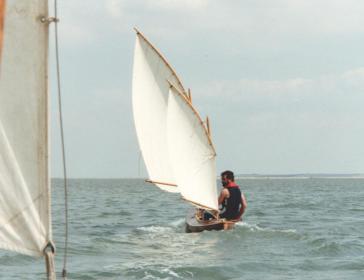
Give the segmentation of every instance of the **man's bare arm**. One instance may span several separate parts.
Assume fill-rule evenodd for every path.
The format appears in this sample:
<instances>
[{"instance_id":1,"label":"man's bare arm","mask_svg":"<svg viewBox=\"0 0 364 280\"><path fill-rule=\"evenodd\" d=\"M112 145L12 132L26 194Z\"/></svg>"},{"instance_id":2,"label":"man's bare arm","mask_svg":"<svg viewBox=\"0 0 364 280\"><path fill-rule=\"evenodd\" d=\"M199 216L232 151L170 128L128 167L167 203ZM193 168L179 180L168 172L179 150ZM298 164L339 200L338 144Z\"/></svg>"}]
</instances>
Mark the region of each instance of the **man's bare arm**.
<instances>
[{"instance_id":1,"label":"man's bare arm","mask_svg":"<svg viewBox=\"0 0 364 280\"><path fill-rule=\"evenodd\" d=\"M246 208L247 208L247 204L244 194L242 194L241 199L241 205L239 215L239 219L241 218L244 213Z\"/></svg>"},{"instance_id":2,"label":"man's bare arm","mask_svg":"<svg viewBox=\"0 0 364 280\"><path fill-rule=\"evenodd\" d=\"M223 189L220 194L218 199L218 203L219 205L222 204L225 199L226 198L227 198L229 194L228 190L224 189Z\"/></svg>"}]
</instances>

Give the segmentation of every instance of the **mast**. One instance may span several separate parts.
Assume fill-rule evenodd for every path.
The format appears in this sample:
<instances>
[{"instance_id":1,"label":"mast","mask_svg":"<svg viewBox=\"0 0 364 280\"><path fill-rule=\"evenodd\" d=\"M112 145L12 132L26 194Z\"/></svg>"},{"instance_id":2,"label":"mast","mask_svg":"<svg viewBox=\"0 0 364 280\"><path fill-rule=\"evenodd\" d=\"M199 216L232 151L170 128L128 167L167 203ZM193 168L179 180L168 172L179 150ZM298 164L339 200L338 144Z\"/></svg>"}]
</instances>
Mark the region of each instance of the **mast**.
<instances>
[{"instance_id":1,"label":"mast","mask_svg":"<svg viewBox=\"0 0 364 280\"><path fill-rule=\"evenodd\" d=\"M53 244L49 244L44 250L45 262L46 268L47 280L56 280L56 274L55 269L54 256L55 250Z\"/></svg>"}]
</instances>

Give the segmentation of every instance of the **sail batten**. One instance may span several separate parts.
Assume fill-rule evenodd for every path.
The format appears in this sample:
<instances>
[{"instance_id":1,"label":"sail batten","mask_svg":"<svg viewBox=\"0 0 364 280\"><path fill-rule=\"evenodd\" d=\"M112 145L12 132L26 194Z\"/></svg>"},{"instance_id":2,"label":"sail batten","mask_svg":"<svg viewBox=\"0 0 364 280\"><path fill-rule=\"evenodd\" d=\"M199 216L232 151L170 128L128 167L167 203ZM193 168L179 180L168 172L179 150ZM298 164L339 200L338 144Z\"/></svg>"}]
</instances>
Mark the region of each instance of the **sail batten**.
<instances>
[{"instance_id":1,"label":"sail batten","mask_svg":"<svg viewBox=\"0 0 364 280\"><path fill-rule=\"evenodd\" d=\"M177 185L173 183L163 182L155 180L148 179L144 181L150 183L155 184L168 186L177 187Z\"/></svg>"},{"instance_id":2,"label":"sail batten","mask_svg":"<svg viewBox=\"0 0 364 280\"><path fill-rule=\"evenodd\" d=\"M48 68L47 64L48 48L48 25L41 22L39 18L48 16L48 5L46 0L36 0L30 1L15 0L7 2L3 11L4 21L3 31L0 35L3 39L1 55L0 102L0 248L10 250L29 255L38 256L43 255L43 250L52 239L50 207L50 187L48 165L49 152L48 129L49 110L48 101L47 84Z\"/></svg>"}]
</instances>

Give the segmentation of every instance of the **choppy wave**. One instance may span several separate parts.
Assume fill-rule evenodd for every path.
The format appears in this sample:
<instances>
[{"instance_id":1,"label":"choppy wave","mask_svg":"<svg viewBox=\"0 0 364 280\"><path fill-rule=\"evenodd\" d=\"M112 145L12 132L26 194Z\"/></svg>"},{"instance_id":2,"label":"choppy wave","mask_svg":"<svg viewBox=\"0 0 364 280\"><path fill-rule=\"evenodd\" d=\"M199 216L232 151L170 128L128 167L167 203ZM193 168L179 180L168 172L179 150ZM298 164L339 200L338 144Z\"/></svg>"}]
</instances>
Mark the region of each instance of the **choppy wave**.
<instances>
[{"instance_id":1,"label":"choppy wave","mask_svg":"<svg viewBox=\"0 0 364 280\"><path fill-rule=\"evenodd\" d=\"M236 222L236 227L246 228L247 229L252 232L262 232L281 233L291 233L296 234L298 230L294 229L278 229L266 227L262 227L257 225L258 224L250 224L246 222L238 222L237 224Z\"/></svg>"},{"instance_id":2,"label":"choppy wave","mask_svg":"<svg viewBox=\"0 0 364 280\"><path fill-rule=\"evenodd\" d=\"M176 228L179 227L184 226L185 224L185 219L181 218L183 219L178 219L174 221L171 222L170 225Z\"/></svg>"},{"instance_id":3,"label":"choppy wave","mask_svg":"<svg viewBox=\"0 0 364 280\"><path fill-rule=\"evenodd\" d=\"M154 226L150 226L146 227L140 227L135 230L139 232L156 233L160 233L173 232L173 228L172 227Z\"/></svg>"},{"instance_id":4,"label":"choppy wave","mask_svg":"<svg viewBox=\"0 0 364 280\"><path fill-rule=\"evenodd\" d=\"M70 180L70 190L76 190L70 196L70 240L68 268L70 279L95 279L100 280L117 279L196 279L200 280L237 279L251 280L262 279L304 279L309 278L317 280L336 279L362 280L364 270L364 223L362 223L364 184L364 180L288 180L245 180L239 182L248 200L248 209L244 216L244 221L237 223L233 230L185 234L184 229L184 217L188 210L188 206L182 202L173 194L160 192L157 188L146 187L142 180ZM29 280L44 278L44 260L0 252L0 279ZM54 186L53 229L54 239L57 246L56 265L58 273L63 264L63 211L61 181L57 180Z\"/></svg>"}]
</instances>

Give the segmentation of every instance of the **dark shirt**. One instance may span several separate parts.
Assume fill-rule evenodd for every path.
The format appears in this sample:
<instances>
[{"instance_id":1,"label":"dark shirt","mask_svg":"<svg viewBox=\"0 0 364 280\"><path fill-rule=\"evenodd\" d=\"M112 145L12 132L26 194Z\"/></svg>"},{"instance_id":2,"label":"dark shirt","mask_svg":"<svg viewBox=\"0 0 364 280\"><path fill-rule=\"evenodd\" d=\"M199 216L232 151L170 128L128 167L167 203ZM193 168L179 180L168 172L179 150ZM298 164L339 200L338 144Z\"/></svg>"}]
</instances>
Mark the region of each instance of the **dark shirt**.
<instances>
[{"instance_id":1,"label":"dark shirt","mask_svg":"<svg viewBox=\"0 0 364 280\"><path fill-rule=\"evenodd\" d=\"M225 199L224 203L223 201L223 206L225 210L220 216L222 218L226 218L224 219L230 220L238 218L240 210L241 198L241 192L238 186L236 184L235 186L229 187L225 187L229 192L229 198Z\"/></svg>"}]
</instances>

